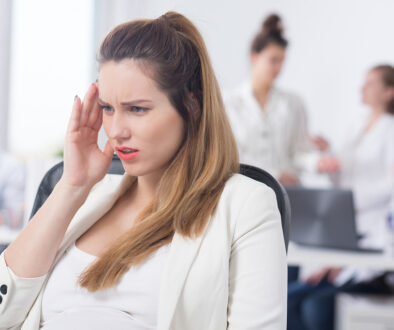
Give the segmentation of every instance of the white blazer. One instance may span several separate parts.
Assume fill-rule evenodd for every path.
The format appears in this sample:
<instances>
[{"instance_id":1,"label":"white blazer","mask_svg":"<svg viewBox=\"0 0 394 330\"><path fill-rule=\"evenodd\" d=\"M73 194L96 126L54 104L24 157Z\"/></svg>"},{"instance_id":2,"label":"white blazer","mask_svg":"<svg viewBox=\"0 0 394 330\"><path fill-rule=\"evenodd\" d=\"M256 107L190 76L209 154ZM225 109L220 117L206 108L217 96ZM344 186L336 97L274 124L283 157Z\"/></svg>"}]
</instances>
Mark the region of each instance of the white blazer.
<instances>
[{"instance_id":1,"label":"white blazer","mask_svg":"<svg viewBox=\"0 0 394 330\"><path fill-rule=\"evenodd\" d=\"M157 330L190 330L259 329L282 330L286 329L287 273L286 256L279 212L274 192L265 185L236 173L226 183L215 212L211 216L203 234L195 239L189 239L175 233L170 249L167 266L164 271L159 296L158 319ZM8 291L2 297L0 308L0 329L12 329L35 330L39 329L41 310L41 301L47 280L65 250L95 222L110 209L115 202L131 184L132 178L127 175L108 175L95 186L84 204L78 211L70 224L56 257L52 268L46 275L31 279L18 277L6 265L3 252L0 259L0 291Z\"/></svg>"}]
</instances>

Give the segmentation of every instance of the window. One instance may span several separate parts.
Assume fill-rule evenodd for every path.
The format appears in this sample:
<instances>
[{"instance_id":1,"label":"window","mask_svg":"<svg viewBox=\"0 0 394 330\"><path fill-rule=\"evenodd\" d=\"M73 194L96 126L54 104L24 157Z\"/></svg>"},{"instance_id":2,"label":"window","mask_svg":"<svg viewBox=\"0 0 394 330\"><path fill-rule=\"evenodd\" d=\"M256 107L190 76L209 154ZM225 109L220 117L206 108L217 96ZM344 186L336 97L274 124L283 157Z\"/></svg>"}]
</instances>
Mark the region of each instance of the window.
<instances>
[{"instance_id":1,"label":"window","mask_svg":"<svg viewBox=\"0 0 394 330\"><path fill-rule=\"evenodd\" d=\"M26 157L39 154L54 154L62 148L66 128L75 94L83 96L90 83L95 80L94 71L95 52L93 48L93 32L94 4L93 0L80 1L76 0L59 1L41 0L32 1L26 0L14 0L12 11L11 50L9 121L9 149L14 152Z\"/></svg>"}]
</instances>

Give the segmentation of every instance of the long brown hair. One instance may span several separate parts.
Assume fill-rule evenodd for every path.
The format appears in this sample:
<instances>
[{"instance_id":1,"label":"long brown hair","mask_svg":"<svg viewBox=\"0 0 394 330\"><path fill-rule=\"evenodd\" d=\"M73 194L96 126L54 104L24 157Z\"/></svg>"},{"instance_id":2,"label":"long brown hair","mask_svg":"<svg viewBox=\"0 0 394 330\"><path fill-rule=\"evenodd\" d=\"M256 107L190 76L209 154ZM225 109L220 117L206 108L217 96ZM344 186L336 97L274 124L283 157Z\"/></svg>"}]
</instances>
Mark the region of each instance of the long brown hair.
<instances>
[{"instance_id":1,"label":"long brown hair","mask_svg":"<svg viewBox=\"0 0 394 330\"><path fill-rule=\"evenodd\" d=\"M159 18L151 20L138 20L127 22L116 27L106 36L99 49L98 60L101 64L111 60L117 62L126 59L135 59L167 95L170 101L184 119L186 130L183 143L161 178L156 196L151 205L140 214L135 225L111 246L86 270L80 275L79 284L91 291L113 287L131 266L139 264L160 247L170 243L175 232L191 238L201 235L218 202L225 183L231 175L239 170L237 147L226 115L219 87L203 39L195 26L186 17L174 12L169 12Z\"/></svg>"},{"instance_id":2,"label":"long brown hair","mask_svg":"<svg viewBox=\"0 0 394 330\"><path fill-rule=\"evenodd\" d=\"M390 88L394 88L394 67L390 65L386 64L382 64L374 67L371 69L377 71L381 74L381 78L384 85L386 87ZM392 115L394 115L394 95L388 102L386 105L386 112Z\"/></svg>"}]
</instances>

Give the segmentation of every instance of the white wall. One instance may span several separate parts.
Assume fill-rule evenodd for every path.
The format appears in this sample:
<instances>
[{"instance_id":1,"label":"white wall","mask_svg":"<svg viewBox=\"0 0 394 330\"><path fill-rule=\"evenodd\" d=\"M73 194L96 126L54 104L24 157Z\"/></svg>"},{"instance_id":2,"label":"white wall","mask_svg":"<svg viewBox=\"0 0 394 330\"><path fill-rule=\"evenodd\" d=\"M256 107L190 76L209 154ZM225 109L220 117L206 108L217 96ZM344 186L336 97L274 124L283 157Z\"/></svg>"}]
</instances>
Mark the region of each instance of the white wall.
<instances>
[{"instance_id":1,"label":"white wall","mask_svg":"<svg viewBox=\"0 0 394 330\"><path fill-rule=\"evenodd\" d=\"M10 20L12 4L11 6L11 0L0 0L0 149L6 149L7 145L8 135L8 114L9 92L9 78L10 36L11 22Z\"/></svg>"},{"instance_id":2,"label":"white wall","mask_svg":"<svg viewBox=\"0 0 394 330\"><path fill-rule=\"evenodd\" d=\"M44 0L13 0L10 83L10 97L8 126L9 130L9 150L26 158L33 156L53 154L62 148L67 123L71 112L71 108L75 94L82 96L91 82L90 67L95 58L93 47L93 0L64 0L60 1Z\"/></svg>"},{"instance_id":3,"label":"white wall","mask_svg":"<svg viewBox=\"0 0 394 330\"><path fill-rule=\"evenodd\" d=\"M132 19L137 16L146 17L156 17L168 10L176 10L188 16L200 29L205 39L220 83L223 89L231 89L248 77L249 67L248 59L250 42L259 29L263 18L273 11L282 15L290 44L284 69L278 81L279 86L298 93L302 97L307 105L312 132L326 135L336 144L349 123L366 111L360 102L360 90L364 76L368 68L380 62L394 63L394 44L393 40L394 22L394 1L388 0L330 0L249 0L245 1L233 0L145 0L143 7L139 0L123 2L124 9L118 21L116 15L112 19L113 25L127 19L127 12Z\"/></svg>"},{"instance_id":4,"label":"white wall","mask_svg":"<svg viewBox=\"0 0 394 330\"><path fill-rule=\"evenodd\" d=\"M394 0L330 0L197 0L96 0L96 12L86 13L90 0L76 1L65 1L36 0L32 2L27 0L16 0L24 5L23 10L15 11L15 21L31 19L31 25L27 31L13 31L21 36L20 49L13 43L12 70L19 75L11 81L11 107L9 137L11 150L21 153L41 151L63 142L64 132L74 93L83 94L87 85L95 76L95 52L99 43L109 29L121 22L139 17L156 17L169 10L176 10L188 16L200 29L205 39L222 89L231 89L249 76L249 44L260 27L263 18L273 11L282 15L290 44L284 69L278 81L279 86L298 93L306 102L312 132L325 134L336 143L348 122L366 111L359 101L363 77L367 69L376 63L394 61L394 45L392 34L394 30ZM65 25L61 35L51 35L51 29L44 29L56 23ZM42 6L43 18L37 19L30 13ZM44 78L48 83L41 86L33 79L34 75ZM50 59L56 58L58 54L67 55L55 63L48 65ZM53 47L50 53L41 49L48 43ZM68 58L75 63L72 67L65 67ZM67 10L74 5L75 11ZM59 101L53 104L53 98ZM93 16L97 21L92 23ZM76 21L80 27L76 28ZM91 42L95 45L86 45Z\"/></svg>"}]
</instances>

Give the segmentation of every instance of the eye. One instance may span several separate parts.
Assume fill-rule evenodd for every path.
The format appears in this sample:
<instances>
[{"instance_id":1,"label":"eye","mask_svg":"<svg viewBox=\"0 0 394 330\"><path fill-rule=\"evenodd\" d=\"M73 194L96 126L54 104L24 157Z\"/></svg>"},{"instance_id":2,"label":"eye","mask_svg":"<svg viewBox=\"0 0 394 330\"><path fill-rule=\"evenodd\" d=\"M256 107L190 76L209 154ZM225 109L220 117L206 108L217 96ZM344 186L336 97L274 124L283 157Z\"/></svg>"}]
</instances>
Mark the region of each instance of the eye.
<instances>
[{"instance_id":1,"label":"eye","mask_svg":"<svg viewBox=\"0 0 394 330\"><path fill-rule=\"evenodd\" d=\"M104 111L106 113L111 113L113 112L113 108L109 106L105 105L100 105L100 109Z\"/></svg>"},{"instance_id":2,"label":"eye","mask_svg":"<svg viewBox=\"0 0 394 330\"><path fill-rule=\"evenodd\" d=\"M138 114L143 113L149 110L150 109L142 107L136 106L132 106L130 109L131 111L136 113Z\"/></svg>"}]
</instances>

